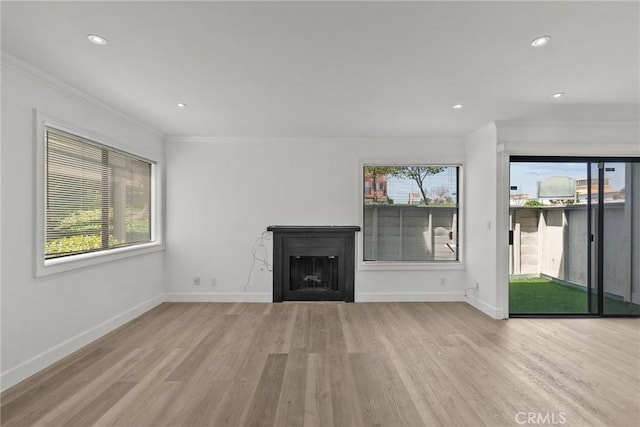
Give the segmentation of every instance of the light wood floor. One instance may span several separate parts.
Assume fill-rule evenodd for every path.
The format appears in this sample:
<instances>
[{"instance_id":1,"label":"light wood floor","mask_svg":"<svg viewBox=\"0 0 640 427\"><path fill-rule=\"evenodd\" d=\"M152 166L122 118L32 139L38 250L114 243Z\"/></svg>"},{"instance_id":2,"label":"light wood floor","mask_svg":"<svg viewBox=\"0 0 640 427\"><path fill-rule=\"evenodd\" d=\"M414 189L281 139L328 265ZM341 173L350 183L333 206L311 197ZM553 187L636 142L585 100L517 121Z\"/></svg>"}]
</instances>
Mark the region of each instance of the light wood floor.
<instances>
[{"instance_id":1,"label":"light wood floor","mask_svg":"<svg viewBox=\"0 0 640 427\"><path fill-rule=\"evenodd\" d=\"M531 319L491 320L464 303L294 303L272 304L166 303L158 307L2 394L2 425L81 426L101 425L134 426L184 425L189 426L316 426L403 425L482 426L554 425L577 426L636 426L640 416L640 319Z\"/></svg>"}]
</instances>

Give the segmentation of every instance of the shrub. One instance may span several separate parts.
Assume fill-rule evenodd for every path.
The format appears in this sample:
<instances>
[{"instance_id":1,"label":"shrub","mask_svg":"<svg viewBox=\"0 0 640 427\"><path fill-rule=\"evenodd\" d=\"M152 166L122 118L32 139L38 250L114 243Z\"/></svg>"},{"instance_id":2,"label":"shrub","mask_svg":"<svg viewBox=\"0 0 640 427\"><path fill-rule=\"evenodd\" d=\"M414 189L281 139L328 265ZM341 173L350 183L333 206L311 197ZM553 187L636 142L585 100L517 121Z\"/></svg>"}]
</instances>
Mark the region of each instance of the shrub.
<instances>
[{"instance_id":1,"label":"shrub","mask_svg":"<svg viewBox=\"0 0 640 427\"><path fill-rule=\"evenodd\" d=\"M46 242L45 251L45 257L62 254L70 254L98 250L102 248L102 239L100 235L76 235L63 237ZM109 238L109 246L111 247L120 243L111 235Z\"/></svg>"},{"instance_id":2,"label":"shrub","mask_svg":"<svg viewBox=\"0 0 640 427\"><path fill-rule=\"evenodd\" d=\"M126 230L127 234L132 233L149 233L149 219L145 217L141 218L126 218Z\"/></svg>"},{"instance_id":3,"label":"shrub","mask_svg":"<svg viewBox=\"0 0 640 427\"><path fill-rule=\"evenodd\" d=\"M58 231L67 233L90 232L99 232L101 229L102 214L100 209L93 209L91 210L80 210L61 219L57 227Z\"/></svg>"},{"instance_id":4,"label":"shrub","mask_svg":"<svg viewBox=\"0 0 640 427\"><path fill-rule=\"evenodd\" d=\"M99 234L102 229L102 213L101 209L93 209L91 210L79 210L59 220L56 230L60 233L69 235L82 234ZM125 221L126 233L144 233L149 231L149 219L146 217L136 217L129 214ZM109 224L109 232L113 232L113 224ZM110 217L112 214L112 210L110 210Z\"/></svg>"}]
</instances>

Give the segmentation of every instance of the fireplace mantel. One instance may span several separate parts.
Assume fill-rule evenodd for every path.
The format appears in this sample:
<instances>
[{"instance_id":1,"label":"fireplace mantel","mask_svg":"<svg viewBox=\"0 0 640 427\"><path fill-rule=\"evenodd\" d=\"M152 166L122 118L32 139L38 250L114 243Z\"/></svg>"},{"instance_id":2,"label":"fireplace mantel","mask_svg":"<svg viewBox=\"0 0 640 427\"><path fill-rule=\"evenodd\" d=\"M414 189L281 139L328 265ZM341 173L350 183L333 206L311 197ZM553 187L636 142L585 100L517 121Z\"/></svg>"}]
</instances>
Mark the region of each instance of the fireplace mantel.
<instances>
[{"instance_id":1,"label":"fireplace mantel","mask_svg":"<svg viewBox=\"0 0 640 427\"><path fill-rule=\"evenodd\" d=\"M292 301L313 301L334 300L354 302L355 250L355 233L360 230L360 226L309 226L271 225L266 230L273 232L273 302ZM309 285L292 282L304 276L309 279ZM319 270L306 272L301 275L297 268L306 268ZM328 284L324 279L330 276L337 283ZM325 269L327 274L321 274ZM337 269L337 275L333 273Z\"/></svg>"},{"instance_id":2,"label":"fireplace mantel","mask_svg":"<svg viewBox=\"0 0 640 427\"><path fill-rule=\"evenodd\" d=\"M358 226L351 226L339 225L329 226L331 225L323 226L308 226L298 225L294 226L286 225L273 225L268 227L267 226L267 231L277 232L280 233L284 232L291 233L303 233L307 232L320 233L343 232L347 232L354 233L359 231L362 229Z\"/></svg>"}]
</instances>

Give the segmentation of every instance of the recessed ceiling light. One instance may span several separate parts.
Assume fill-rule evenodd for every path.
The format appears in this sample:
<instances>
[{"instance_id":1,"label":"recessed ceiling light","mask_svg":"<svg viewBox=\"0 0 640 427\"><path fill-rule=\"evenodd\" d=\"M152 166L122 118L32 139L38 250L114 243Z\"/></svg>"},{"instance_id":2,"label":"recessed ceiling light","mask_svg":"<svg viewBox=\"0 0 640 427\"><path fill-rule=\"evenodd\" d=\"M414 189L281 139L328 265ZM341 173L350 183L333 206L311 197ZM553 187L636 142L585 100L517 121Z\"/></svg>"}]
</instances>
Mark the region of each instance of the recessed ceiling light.
<instances>
[{"instance_id":1,"label":"recessed ceiling light","mask_svg":"<svg viewBox=\"0 0 640 427\"><path fill-rule=\"evenodd\" d=\"M107 40L103 37L95 34L90 34L86 37L88 37L89 41L97 45L105 45L107 44Z\"/></svg>"},{"instance_id":2,"label":"recessed ceiling light","mask_svg":"<svg viewBox=\"0 0 640 427\"><path fill-rule=\"evenodd\" d=\"M540 47L546 45L550 40L550 36L542 36L535 39L531 42L531 46L536 47Z\"/></svg>"},{"instance_id":3,"label":"recessed ceiling light","mask_svg":"<svg viewBox=\"0 0 640 427\"><path fill-rule=\"evenodd\" d=\"M184 103L178 103L177 106L180 109L185 109L187 105Z\"/></svg>"},{"instance_id":4,"label":"recessed ceiling light","mask_svg":"<svg viewBox=\"0 0 640 427\"><path fill-rule=\"evenodd\" d=\"M451 108L458 110L463 108L464 106L464 104L457 104L455 105Z\"/></svg>"},{"instance_id":5,"label":"recessed ceiling light","mask_svg":"<svg viewBox=\"0 0 640 427\"><path fill-rule=\"evenodd\" d=\"M555 99L561 98L564 94L564 92L558 92L551 95L551 97Z\"/></svg>"}]
</instances>

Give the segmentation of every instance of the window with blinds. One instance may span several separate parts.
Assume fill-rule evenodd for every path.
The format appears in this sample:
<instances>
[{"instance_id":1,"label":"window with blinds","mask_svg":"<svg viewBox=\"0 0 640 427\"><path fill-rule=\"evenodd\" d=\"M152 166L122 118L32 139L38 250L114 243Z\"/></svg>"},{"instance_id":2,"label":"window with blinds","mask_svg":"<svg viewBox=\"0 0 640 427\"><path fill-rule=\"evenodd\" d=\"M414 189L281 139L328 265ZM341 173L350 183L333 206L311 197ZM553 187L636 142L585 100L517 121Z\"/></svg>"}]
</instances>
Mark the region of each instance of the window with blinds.
<instances>
[{"instance_id":1,"label":"window with blinds","mask_svg":"<svg viewBox=\"0 0 640 427\"><path fill-rule=\"evenodd\" d=\"M83 138L52 128L45 128L45 145L45 260L90 252L101 251L152 242L151 230L151 185L152 163Z\"/></svg>"}]
</instances>

